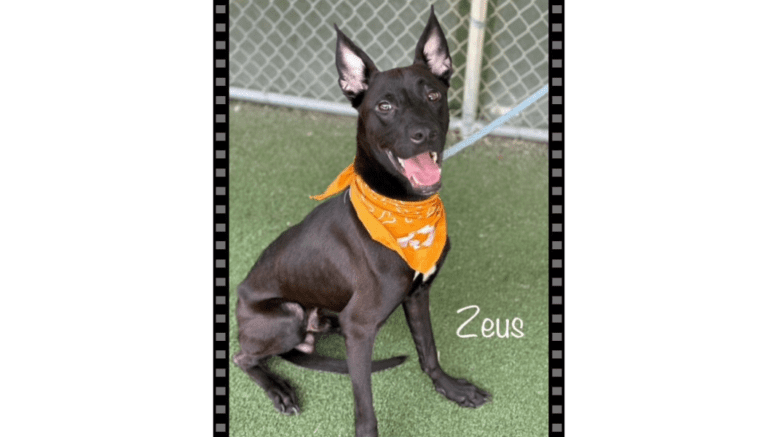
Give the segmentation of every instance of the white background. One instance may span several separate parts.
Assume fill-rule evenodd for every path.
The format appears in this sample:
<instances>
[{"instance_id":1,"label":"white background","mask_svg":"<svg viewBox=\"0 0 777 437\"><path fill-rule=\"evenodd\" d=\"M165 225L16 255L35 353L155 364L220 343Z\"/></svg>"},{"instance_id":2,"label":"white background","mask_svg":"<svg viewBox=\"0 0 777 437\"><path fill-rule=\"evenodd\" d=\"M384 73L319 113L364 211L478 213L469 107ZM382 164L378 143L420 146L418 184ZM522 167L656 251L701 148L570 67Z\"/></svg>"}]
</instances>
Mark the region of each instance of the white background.
<instances>
[{"instance_id":1,"label":"white background","mask_svg":"<svg viewBox=\"0 0 777 437\"><path fill-rule=\"evenodd\" d=\"M130 5L93 2L8 3L3 14L0 36L2 47L2 235L0 337L3 357L0 374L4 434L18 436L60 435L72 431L89 436L212 435L212 141L212 5L208 2L135 2ZM566 430L569 436L764 435L773 429L775 367L772 314L775 303L775 137L771 127L775 118L773 6L769 2L749 3L569 1L566 20Z\"/></svg>"}]
</instances>

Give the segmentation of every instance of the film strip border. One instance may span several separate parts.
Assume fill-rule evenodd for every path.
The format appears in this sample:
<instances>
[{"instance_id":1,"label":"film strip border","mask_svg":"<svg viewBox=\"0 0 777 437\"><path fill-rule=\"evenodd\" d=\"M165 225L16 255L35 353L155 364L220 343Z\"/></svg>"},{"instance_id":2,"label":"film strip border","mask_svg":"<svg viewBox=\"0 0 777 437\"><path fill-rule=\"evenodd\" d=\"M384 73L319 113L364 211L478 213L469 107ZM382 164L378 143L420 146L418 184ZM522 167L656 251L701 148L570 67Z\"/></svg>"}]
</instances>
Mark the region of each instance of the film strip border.
<instances>
[{"instance_id":1,"label":"film strip border","mask_svg":"<svg viewBox=\"0 0 777 437\"><path fill-rule=\"evenodd\" d=\"M214 353L213 361L214 403L214 436L227 436L229 431L228 390L228 332L229 328L228 317L228 194L228 35L228 12L226 0L215 0L214 5L213 51L214 71L213 77L214 105L214 190L213 194L214 206L214 313L213 347Z\"/></svg>"},{"instance_id":2,"label":"film strip border","mask_svg":"<svg viewBox=\"0 0 777 437\"><path fill-rule=\"evenodd\" d=\"M564 106L563 102L564 86L564 70L563 66L564 50L564 24L563 1L551 0L550 4L549 25L550 35L549 39L550 85L549 92L550 112L549 133L550 137L549 146L550 157L549 162L549 203L550 207L549 222L549 236L550 242L549 259L550 265L549 328L549 420L550 436L559 437L564 435L564 274L564 140Z\"/></svg>"},{"instance_id":3,"label":"film strip border","mask_svg":"<svg viewBox=\"0 0 777 437\"><path fill-rule=\"evenodd\" d=\"M228 18L226 1L222 0L214 2L214 137L214 279L214 376L214 436L228 436L229 427L228 394L228 290L227 282L228 270L228 195L228 108L227 104L228 88L227 84L228 68ZM549 296L550 301L549 358L549 414L550 436L564 436L564 360L563 325L564 266L563 227L564 221L563 206L564 202L563 115L563 20L563 1L551 1L549 18L550 36L550 123L549 162L550 180L549 205L550 249L549 253L551 286Z\"/></svg>"}]
</instances>

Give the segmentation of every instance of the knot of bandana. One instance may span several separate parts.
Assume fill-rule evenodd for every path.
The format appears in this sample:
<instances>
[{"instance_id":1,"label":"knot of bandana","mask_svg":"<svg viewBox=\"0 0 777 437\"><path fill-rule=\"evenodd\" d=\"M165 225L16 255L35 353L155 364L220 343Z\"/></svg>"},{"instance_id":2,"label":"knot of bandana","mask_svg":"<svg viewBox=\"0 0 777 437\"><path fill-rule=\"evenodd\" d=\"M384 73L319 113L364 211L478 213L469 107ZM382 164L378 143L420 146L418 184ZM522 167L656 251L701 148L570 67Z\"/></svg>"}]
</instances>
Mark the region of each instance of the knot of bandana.
<instances>
[{"instance_id":1,"label":"knot of bandana","mask_svg":"<svg viewBox=\"0 0 777 437\"><path fill-rule=\"evenodd\" d=\"M354 170L352 163L332 183L323 194L309 197L316 200L323 200L350 187L350 199L360 220L373 239L398 253L415 272L428 273L434 268L441 255L447 239L447 226L443 205L438 193L423 201L403 201L387 198L372 190Z\"/></svg>"}]
</instances>

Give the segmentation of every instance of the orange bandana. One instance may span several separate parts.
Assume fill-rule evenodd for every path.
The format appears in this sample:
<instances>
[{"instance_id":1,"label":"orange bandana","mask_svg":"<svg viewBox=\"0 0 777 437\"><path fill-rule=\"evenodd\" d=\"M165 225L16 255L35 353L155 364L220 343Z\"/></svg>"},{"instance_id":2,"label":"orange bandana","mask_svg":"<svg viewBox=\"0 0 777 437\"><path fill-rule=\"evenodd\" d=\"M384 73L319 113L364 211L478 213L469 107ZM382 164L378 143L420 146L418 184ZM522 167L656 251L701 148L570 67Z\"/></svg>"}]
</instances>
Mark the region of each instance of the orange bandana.
<instances>
[{"instance_id":1,"label":"orange bandana","mask_svg":"<svg viewBox=\"0 0 777 437\"><path fill-rule=\"evenodd\" d=\"M417 272L428 273L434 268L443 250L447 237L447 227L443 205L438 193L423 201L399 201L385 197L373 191L354 170L352 163L335 180L322 195L309 197L316 200L322 200L350 187L350 199L361 222L368 231L373 239L396 252Z\"/></svg>"}]
</instances>

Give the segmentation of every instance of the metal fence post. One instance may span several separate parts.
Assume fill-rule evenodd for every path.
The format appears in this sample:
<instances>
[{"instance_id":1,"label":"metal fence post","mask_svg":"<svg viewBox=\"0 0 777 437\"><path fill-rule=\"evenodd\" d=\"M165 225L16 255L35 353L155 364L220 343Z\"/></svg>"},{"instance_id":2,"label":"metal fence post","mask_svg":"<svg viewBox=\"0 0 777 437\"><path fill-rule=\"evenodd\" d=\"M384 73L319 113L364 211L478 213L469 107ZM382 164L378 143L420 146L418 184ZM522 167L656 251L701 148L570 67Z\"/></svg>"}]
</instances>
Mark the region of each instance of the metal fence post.
<instances>
[{"instance_id":1,"label":"metal fence post","mask_svg":"<svg viewBox=\"0 0 777 437\"><path fill-rule=\"evenodd\" d=\"M487 0L474 0L471 5L469 34L468 36L464 91L462 107L463 136L469 136L475 129L474 122L477 116L478 100L480 81L485 28L485 18L486 14Z\"/></svg>"}]
</instances>

